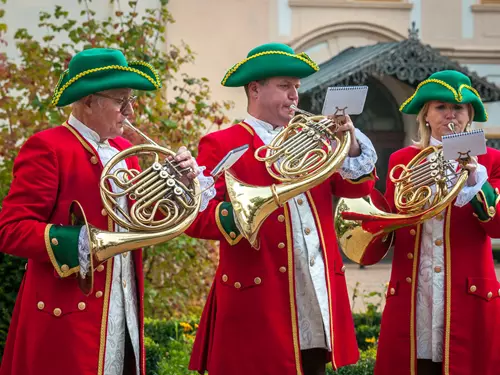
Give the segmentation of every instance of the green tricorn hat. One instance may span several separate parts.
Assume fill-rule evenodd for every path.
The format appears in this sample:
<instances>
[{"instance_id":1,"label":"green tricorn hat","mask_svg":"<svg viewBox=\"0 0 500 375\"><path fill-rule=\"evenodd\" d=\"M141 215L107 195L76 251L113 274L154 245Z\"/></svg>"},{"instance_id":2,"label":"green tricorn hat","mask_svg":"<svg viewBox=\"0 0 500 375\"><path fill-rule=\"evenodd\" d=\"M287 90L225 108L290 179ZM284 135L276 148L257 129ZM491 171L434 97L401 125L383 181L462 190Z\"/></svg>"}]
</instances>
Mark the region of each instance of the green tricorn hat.
<instances>
[{"instance_id":1,"label":"green tricorn hat","mask_svg":"<svg viewBox=\"0 0 500 375\"><path fill-rule=\"evenodd\" d=\"M253 49L248 53L247 58L236 64L227 71L221 83L223 86L234 87L241 87L253 81L266 79L267 78L281 76L303 78L308 76L319 70L317 64L305 53L295 54L294 50L287 45L280 43L268 43L259 46Z\"/></svg>"},{"instance_id":2,"label":"green tricorn hat","mask_svg":"<svg viewBox=\"0 0 500 375\"><path fill-rule=\"evenodd\" d=\"M430 77L419 84L413 95L404 102L400 107L400 111L407 114L418 114L425 103L434 100L451 103L462 104L467 104L469 103L473 106L475 114L472 121L483 122L487 121L488 116L479 94L472 86L469 78L462 73L454 70L445 70L434 73Z\"/></svg>"},{"instance_id":3,"label":"green tricorn hat","mask_svg":"<svg viewBox=\"0 0 500 375\"><path fill-rule=\"evenodd\" d=\"M155 69L148 63L141 61L135 61L128 63L125 57L121 51L114 49L98 48L84 50L80 52L73 57L69 63L68 69L62 74L56 87L51 104L62 107L72 103L88 95L98 92L106 90L125 88L140 90L155 90L161 87L161 81L159 76Z\"/></svg>"}]
</instances>

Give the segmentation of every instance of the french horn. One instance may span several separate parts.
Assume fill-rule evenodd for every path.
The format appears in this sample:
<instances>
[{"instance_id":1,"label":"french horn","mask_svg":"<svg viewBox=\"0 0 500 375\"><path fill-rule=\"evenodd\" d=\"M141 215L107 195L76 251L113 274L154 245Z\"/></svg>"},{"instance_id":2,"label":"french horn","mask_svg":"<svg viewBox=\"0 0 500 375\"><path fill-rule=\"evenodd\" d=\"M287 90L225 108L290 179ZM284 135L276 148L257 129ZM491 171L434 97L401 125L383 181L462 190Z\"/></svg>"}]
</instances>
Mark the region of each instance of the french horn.
<instances>
[{"instance_id":1,"label":"french horn","mask_svg":"<svg viewBox=\"0 0 500 375\"><path fill-rule=\"evenodd\" d=\"M369 196L355 199L341 198L337 203L334 216L334 222L335 230L340 247L347 257L358 264L369 265L376 263L385 257L392 243L395 230L404 227L419 224L437 215L443 211L452 203L464 186L468 177L468 170L462 167L471 160L468 156L458 160L458 171L451 162L444 159L442 145L427 147L421 151L406 165L396 165L389 173L390 180L395 184L394 199L394 205L398 213L391 213L389 204L381 193L376 190ZM450 122L449 126L453 132L454 125Z\"/></svg>"},{"instance_id":2,"label":"french horn","mask_svg":"<svg viewBox=\"0 0 500 375\"><path fill-rule=\"evenodd\" d=\"M255 249L259 247L258 234L260 228L267 217L279 207L283 206L285 202L300 194L305 192L320 184L334 174L342 164L349 151L351 139L350 133L346 132L340 137L337 133L338 128L345 119L344 112L336 113L333 118L313 114L300 109L295 106L290 106L293 110L300 113L292 118L287 126L274 137L270 144L261 147L255 151L255 158L264 163L269 174L280 183L269 186L255 186L244 183L226 170L225 175L227 191L232 204L236 223L241 233Z\"/></svg>"},{"instance_id":3,"label":"french horn","mask_svg":"<svg viewBox=\"0 0 500 375\"><path fill-rule=\"evenodd\" d=\"M118 254L148 246L163 243L182 234L196 218L201 204L200 185L197 179L187 180L182 177L190 170L181 168L174 160L175 152L160 146L134 126L126 119L125 125L141 135L149 143L132 146L118 153L104 166L100 178L100 194L104 209L114 223L119 226L119 231L106 231L93 226L88 223L83 209L79 202L74 201L71 208L73 223L86 225L90 249L91 271L107 260ZM150 164L143 170L119 168L118 163L131 157L136 157ZM120 206L120 201L128 202L129 198L133 202L126 213ZM92 286L87 285L81 288L87 293Z\"/></svg>"}]
</instances>

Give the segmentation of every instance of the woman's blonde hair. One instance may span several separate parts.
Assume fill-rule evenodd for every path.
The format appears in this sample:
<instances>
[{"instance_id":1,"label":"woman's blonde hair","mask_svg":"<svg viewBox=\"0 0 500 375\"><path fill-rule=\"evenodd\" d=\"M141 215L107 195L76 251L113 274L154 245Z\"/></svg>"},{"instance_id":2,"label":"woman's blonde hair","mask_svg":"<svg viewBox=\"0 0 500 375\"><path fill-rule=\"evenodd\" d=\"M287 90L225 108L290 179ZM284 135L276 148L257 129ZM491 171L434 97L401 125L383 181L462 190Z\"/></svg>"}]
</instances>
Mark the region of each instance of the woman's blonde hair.
<instances>
[{"instance_id":1,"label":"woman's blonde hair","mask_svg":"<svg viewBox=\"0 0 500 375\"><path fill-rule=\"evenodd\" d=\"M431 134L431 130L430 126L427 126L425 118L429 109L430 102L426 102L419 112L416 119L418 127L418 141L413 141L413 145L420 149L423 149L429 146ZM470 104L468 104L469 122L464 131L469 131L475 114L473 106Z\"/></svg>"}]
</instances>

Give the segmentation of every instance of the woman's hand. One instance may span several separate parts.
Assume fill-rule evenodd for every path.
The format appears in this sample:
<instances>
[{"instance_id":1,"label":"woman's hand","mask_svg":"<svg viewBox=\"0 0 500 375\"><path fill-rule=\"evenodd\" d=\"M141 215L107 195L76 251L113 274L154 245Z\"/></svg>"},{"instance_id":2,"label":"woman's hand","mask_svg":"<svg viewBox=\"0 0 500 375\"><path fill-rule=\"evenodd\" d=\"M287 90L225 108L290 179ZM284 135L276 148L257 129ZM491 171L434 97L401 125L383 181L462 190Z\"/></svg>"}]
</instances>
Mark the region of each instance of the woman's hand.
<instances>
[{"instance_id":1,"label":"woman's hand","mask_svg":"<svg viewBox=\"0 0 500 375\"><path fill-rule=\"evenodd\" d=\"M468 186L473 186L477 184L477 171L478 161L477 157L473 156L472 156L470 161L464 167L465 170L466 168L469 172L469 175L466 184Z\"/></svg>"}]
</instances>

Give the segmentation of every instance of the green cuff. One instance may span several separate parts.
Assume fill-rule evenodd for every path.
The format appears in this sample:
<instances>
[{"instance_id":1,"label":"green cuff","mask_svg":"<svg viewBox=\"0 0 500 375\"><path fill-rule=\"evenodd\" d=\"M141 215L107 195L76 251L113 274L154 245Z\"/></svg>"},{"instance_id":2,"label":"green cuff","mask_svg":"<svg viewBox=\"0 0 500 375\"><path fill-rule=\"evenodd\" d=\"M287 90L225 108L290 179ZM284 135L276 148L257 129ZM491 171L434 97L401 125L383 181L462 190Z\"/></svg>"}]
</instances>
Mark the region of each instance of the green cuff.
<instances>
[{"instance_id":1,"label":"green cuff","mask_svg":"<svg viewBox=\"0 0 500 375\"><path fill-rule=\"evenodd\" d=\"M495 216L496 212L496 206L500 199L498 188L493 188L491 184L487 180L484 184L481 189L474 197L470 203L473 207L475 216L477 216L480 221L485 222L491 220Z\"/></svg>"},{"instance_id":2,"label":"green cuff","mask_svg":"<svg viewBox=\"0 0 500 375\"><path fill-rule=\"evenodd\" d=\"M224 237L230 245L234 245L238 243L243 237L240 232L235 223L234 214L233 210L232 203L228 202L221 202L217 207L215 213L215 217L217 225Z\"/></svg>"},{"instance_id":3,"label":"green cuff","mask_svg":"<svg viewBox=\"0 0 500 375\"><path fill-rule=\"evenodd\" d=\"M78 245L79 234L82 226L60 226L49 224L45 230L45 242L47 251L50 259L56 271L60 277L66 277L78 272L79 272Z\"/></svg>"},{"instance_id":4,"label":"green cuff","mask_svg":"<svg viewBox=\"0 0 500 375\"><path fill-rule=\"evenodd\" d=\"M375 168L370 174L364 175L356 179L347 179L346 181L353 184L360 184L370 180L374 180L376 179L375 170Z\"/></svg>"}]
</instances>

